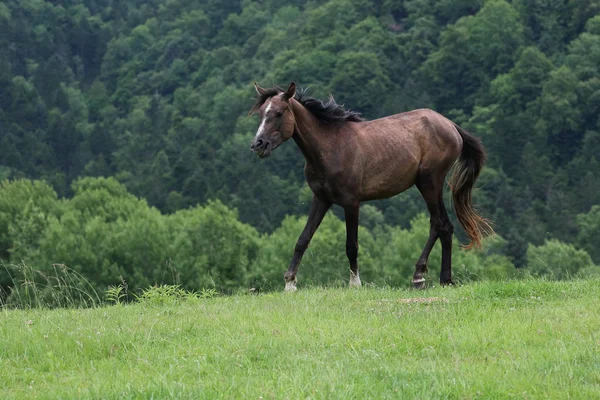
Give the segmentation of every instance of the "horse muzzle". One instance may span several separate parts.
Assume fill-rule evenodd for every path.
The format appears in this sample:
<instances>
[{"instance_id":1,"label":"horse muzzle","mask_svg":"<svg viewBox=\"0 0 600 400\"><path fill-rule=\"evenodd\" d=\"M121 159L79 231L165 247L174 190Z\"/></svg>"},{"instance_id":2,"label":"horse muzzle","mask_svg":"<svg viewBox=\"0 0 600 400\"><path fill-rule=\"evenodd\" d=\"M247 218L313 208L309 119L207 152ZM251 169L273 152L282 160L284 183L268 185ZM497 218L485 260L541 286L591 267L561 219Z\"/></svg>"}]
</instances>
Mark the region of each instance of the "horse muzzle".
<instances>
[{"instance_id":1,"label":"horse muzzle","mask_svg":"<svg viewBox=\"0 0 600 400\"><path fill-rule=\"evenodd\" d=\"M250 146L250 150L256 154L261 158L264 158L269 156L272 150L271 142L266 140L260 139L257 139L253 140Z\"/></svg>"}]
</instances>

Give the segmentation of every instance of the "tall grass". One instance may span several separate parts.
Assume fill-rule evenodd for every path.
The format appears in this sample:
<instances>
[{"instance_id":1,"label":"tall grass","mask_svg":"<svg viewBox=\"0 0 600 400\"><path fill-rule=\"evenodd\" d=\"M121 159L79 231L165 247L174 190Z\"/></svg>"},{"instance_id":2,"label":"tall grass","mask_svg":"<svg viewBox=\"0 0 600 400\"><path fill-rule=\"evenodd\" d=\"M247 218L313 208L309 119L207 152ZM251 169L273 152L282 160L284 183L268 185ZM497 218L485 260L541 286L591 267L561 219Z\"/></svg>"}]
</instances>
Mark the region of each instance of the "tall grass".
<instances>
[{"instance_id":1,"label":"tall grass","mask_svg":"<svg viewBox=\"0 0 600 400\"><path fill-rule=\"evenodd\" d=\"M0 279L3 273L8 277L8 284L1 285L4 279L0 280L0 308L17 309L43 308L47 309L62 308L89 308L107 305L119 305L132 302L144 302L156 304L165 304L187 299L198 298L203 299L213 297L219 293L213 288L202 288L197 292L185 290L181 286L177 272L168 262L165 266L163 277L176 283L166 284L158 283L145 289L130 292L127 283L122 278L120 283L109 286L100 292L85 276L63 264L53 264L49 272L36 269L25 263L15 264L5 264L0 261ZM505 276L504 282L517 281L552 281L558 279L551 273L540 275L524 269L517 269L509 276ZM488 280L463 266L455 269L454 280L459 285L467 285ZM230 294L280 292L283 288L282 282L267 281L258 289L250 286L246 291L239 289ZM346 288L348 284L346 274L328 280L324 287L335 289ZM405 289L391 284L384 279L380 285L363 281L364 286L368 288L390 288ZM426 288L438 287L437 275L430 273L427 277ZM573 280L580 279L584 274L571 275L564 272L559 278ZM315 284L300 282L299 289L315 288ZM600 278L592 273L590 277Z\"/></svg>"},{"instance_id":2,"label":"tall grass","mask_svg":"<svg viewBox=\"0 0 600 400\"><path fill-rule=\"evenodd\" d=\"M0 307L9 308L32 308L36 307L45 308L85 308L99 306L102 302L101 297L93 286L86 278L76 271L62 264L53 264L51 271L42 271L31 267L24 263L7 265L2 263L0 265L3 271L9 278L9 285L0 288Z\"/></svg>"},{"instance_id":3,"label":"tall grass","mask_svg":"<svg viewBox=\"0 0 600 400\"><path fill-rule=\"evenodd\" d=\"M205 299L214 297L219 293L213 288L202 289L198 292L188 291L181 288L179 284L172 285L162 284L149 287L137 293L128 293L128 284L124 281L117 285L111 285L102 293L98 293L94 287L86 278L76 271L62 264L54 264L50 273L35 269L24 263L16 265L11 265L0 264L9 278L9 285L0 288L0 308L15 309L22 309L41 308L45 309L66 308L91 308L103 305L120 305L133 301L157 305L164 304L172 304L193 299Z\"/></svg>"}]
</instances>

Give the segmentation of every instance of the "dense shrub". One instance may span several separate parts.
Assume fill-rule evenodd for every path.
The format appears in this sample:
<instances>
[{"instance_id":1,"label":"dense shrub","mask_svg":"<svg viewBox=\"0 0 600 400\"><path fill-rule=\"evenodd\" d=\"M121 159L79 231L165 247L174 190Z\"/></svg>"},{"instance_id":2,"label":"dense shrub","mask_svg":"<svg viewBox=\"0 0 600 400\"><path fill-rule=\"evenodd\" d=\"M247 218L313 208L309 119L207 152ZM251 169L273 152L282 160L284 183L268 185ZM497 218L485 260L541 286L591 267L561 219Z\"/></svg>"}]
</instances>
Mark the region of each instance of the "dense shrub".
<instances>
[{"instance_id":1,"label":"dense shrub","mask_svg":"<svg viewBox=\"0 0 600 400\"><path fill-rule=\"evenodd\" d=\"M531 273L540 276L544 276L553 279L566 279L576 277L579 273L587 270L586 275L594 272L598 267L594 265L592 260L588 253L570 244L560 242L556 240L547 240L543 246L536 246L530 245L527 253L528 263L527 268Z\"/></svg>"}]
</instances>

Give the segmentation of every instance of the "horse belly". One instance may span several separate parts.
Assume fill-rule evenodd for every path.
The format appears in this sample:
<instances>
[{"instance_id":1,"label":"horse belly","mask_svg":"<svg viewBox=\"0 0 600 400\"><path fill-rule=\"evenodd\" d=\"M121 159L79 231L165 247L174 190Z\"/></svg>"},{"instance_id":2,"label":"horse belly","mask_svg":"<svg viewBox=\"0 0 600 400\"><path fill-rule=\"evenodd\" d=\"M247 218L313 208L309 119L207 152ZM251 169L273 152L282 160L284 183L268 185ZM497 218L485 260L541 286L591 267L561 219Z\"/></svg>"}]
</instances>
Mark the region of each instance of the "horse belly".
<instances>
[{"instance_id":1,"label":"horse belly","mask_svg":"<svg viewBox=\"0 0 600 400\"><path fill-rule=\"evenodd\" d=\"M415 184L418 168L418 163L407 163L401 168L391 168L372 175L367 173L363 178L363 191L362 200L375 200L388 198L396 195L408 189Z\"/></svg>"}]
</instances>

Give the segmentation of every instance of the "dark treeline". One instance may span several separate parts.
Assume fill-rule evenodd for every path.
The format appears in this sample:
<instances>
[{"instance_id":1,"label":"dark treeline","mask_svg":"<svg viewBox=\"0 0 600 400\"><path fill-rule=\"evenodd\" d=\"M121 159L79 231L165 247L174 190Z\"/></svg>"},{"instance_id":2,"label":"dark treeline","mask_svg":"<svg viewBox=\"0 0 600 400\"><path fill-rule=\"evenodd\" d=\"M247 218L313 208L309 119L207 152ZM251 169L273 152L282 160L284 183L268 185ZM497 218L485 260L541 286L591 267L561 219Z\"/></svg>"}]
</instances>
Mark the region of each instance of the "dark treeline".
<instances>
[{"instance_id":1,"label":"dark treeline","mask_svg":"<svg viewBox=\"0 0 600 400\"><path fill-rule=\"evenodd\" d=\"M528 246L566 243L586 251L600 264L600 251L593 240L600 232L600 5L600 0L412 0L254 1L190 0L64 0L4 0L0 5L0 180L22 178L45 180L60 197L76 197L77 178L111 176L166 216L212 200L239 211L239 220L266 236L281 228L285 216L305 214L310 196L302 175L303 158L292 143L285 145L265 162L252 157L247 147L257 127L257 118L246 116L254 98L252 80L265 87L295 80L315 97L325 97L331 92L339 102L371 119L420 107L434 108L483 139L490 157L481 179L475 199L483 214L491 218L504 242L500 250L517 268L527 265ZM375 203L362 212L367 223L409 228L412 219L426 208L417 192L412 190L395 198ZM2 258L16 264L15 254L25 251L13 242L0 249ZM291 235L285 249L286 258L295 238ZM67 262L57 257L39 262Z\"/></svg>"}]
</instances>

